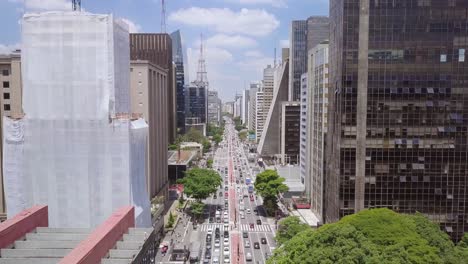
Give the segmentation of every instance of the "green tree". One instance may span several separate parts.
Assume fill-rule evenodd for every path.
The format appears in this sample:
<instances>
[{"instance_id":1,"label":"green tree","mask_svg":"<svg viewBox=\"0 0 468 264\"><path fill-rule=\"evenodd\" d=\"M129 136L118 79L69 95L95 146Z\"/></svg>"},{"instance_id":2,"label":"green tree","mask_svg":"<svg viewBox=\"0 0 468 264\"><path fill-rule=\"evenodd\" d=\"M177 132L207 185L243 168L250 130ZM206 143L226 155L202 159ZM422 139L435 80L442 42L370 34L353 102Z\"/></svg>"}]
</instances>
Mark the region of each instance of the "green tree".
<instances>
[{"instance_id":1,"label":"green tree","mask_svg":"<svg viewBox=\"0 0 468 264\"><path fill-rule=\"evenodd\" d=\"M167 228L172 228L175 222L175 218L173 214L171 213L173 212L170 212L167 224L166 225Z\"/></svg>"},{"instance_id":2,"label":"green tree","mask_svg":"<svg viewBox=\"0 0 468 264\"><path fill-rule=\"evenodd\" d=\"M285 179L279 176L275 170L266 170L261 173L257 175L255 181L254 186L257 192L257 193L261 195L264 201L264 206L268 214L273 215L278 208L277 199L278 194L286 192L289 190L288 186L284 184Z\"/></svg>"},{"instance_id":3,"label":"green tree","mask_svg":"<svg viewBox=\"0 0 468 264\"><path fill-rule=\"evenodd\" d=\"M247 131L242 131L240 132L239 133L239 138L243 141L245 141L247 138Z\"/></svg>"},{"instance_id":4,"label":"green tree","mask_svg":"<svg viewBox=\"0 0 468 264\"><path fill-rule=\"evenodd\" d=\"M281 220L278 224L278 228L277 233L275 238L278 243L279 246L292 238L300 232L310 229L310 227L306 224L301 222L298 216L290 216Z\"/></svg>"},{"instance_id":5,"label":"green tree","mask_svg":"<svg viewBox=\"0 0 468 264\"><path fill-rule=\"evenodd\" d=\"M354 263L388 264L410 263L419 264L431 263L435 264L440 263L452 264L465 263L467 255L463 255L463 251L456 252L447 235L422 215L409 215L399 214L385 208L365 210L358 213L344 217L339 222L322 226L316 230L310 229L299 232L276 249L273 256L266 262L279 264L286 263Z\"/></svg>"},{"instance_id":6,"label":"green tree","mask_svg":"<svg viewBox=\"0 0 468 264\"><path fill-rule=\"evenodd\" d=\"M201 143L203 147L203 152L207 152L210 151L211 147L211 144L209 140L205 139L201 142Z\"/></svg>"},{"instance_id":7,"label":"green tree","mask_svg":"<svg viewBox=\"0 0 468 264\"><path fill-rule=\"evenodd\" d=\"M185 141L202 143L205 138L202 133L198 130L193 128L190 128L184 136Z\"/></svg>"},{"instance_id":8,"label":"green tree","mask_svg":"<svg viewBox=\"0 0 468 264\"><path fill-rule=\"evenodd\" d=\"M195 201L196 202L192 202L190 206L190 211L196 218L200 218L203 214L204 212L205 204L201 202Z\"/></svg>"},{"instance_id":9,"label":"green tree","mask_svg":"<svg viewBox=\"0 0 468 264\"><path fill-rule=\"evenodd\" d=\"M213 165L213 159L208 159L207 162L207 168L210 168L211 169Z\"/></svg>"},{"instance_id":10,"label":"green tree","mask_svg":"<svg viewBox=\"0 0 468 264\"><path fill-rule=\"evenodd\" d=\"M217 134L213 136L213 140L216 144L217 146L222 140L222 135Z\"/></svg>"},{"instance_id":11,"label":"green tree","mask_svg":"<svg viewBox=\"0 0 468 264\"><path fill-rule=\"evenodd\" d=\"M211 195L217 191L222 182L222 178L216 171L209 169L194 168L189 170L185 172L185 177L176 182L184 185L184 192L187 196L197 200L199 203L200 201L207 198Z\"/></svg>"}]
</instances>

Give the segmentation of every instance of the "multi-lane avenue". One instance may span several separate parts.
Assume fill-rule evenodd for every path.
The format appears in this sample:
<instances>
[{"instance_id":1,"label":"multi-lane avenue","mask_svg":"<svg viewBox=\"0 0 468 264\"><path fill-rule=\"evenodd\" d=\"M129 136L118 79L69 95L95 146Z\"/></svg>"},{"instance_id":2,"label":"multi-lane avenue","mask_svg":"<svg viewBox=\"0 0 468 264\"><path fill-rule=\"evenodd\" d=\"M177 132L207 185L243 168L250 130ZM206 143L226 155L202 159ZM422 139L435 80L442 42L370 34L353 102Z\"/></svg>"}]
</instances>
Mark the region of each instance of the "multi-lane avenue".
<instances>
[{"instance_id":1,"label":"multi-lane avenue","mask_svg":"<svg viewBox=\"0 0 468 264\"><path fill-rule=\"evenodd\" d=\"M275 246L274 235L274 226L271 219L265 217L261 202L261 198L254 193L253 186L256 177L252 172L252 167L257 165L248 162L245 147L239 139L232 123L228 120L225 127L224 139L219 145L214 156L213 168L219 172L224 182L216 194L206 200L205 222L199 226L198 230L202 247L202 263L265 263Z\"/></svg>"}]
</instances>

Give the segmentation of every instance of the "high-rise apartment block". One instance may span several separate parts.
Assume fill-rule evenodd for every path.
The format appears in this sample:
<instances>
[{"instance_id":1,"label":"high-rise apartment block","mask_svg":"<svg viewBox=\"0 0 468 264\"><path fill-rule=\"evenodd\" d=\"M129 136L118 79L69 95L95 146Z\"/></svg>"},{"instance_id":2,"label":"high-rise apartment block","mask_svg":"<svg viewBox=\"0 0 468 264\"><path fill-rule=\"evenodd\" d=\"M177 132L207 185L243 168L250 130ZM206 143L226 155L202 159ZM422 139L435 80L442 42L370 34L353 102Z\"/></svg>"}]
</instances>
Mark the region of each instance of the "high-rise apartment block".
<instances>
[{"instance_id":1,"label":"high-rise apartment block","mask_svg":"<svg viewBox=\"0 0 468 264\"><path fill-rule=\"evenodd\" d=\"M294 102L284 101L281 102L280 121L279 119L280 127L280 150L281 160L282 164L299 164L300 137L300 109L301 105L300 102Z\"/></svg>"},{"instance_id":2,"label":"high-rise apartment block","mask_svg":"<svg viewBox=\"0 0 468 264\"><path fill-rule=\"evenodd\" d=\"M309 87L306 100L307 104L306 135L306 140L308 148L305 159L306 175L306 195L310 197L311 209L319 221L323 222L323 183L325 179L325 168L327 160L325 154L326 138L328 122L328 86L329 84L328 41L324 41L310 50L308 54L308 66L309 70L306 80L309 83L305 86Z\"/></svg>"},{"instance_id":3,"label":"high-rise apartment block","mask_svg":"<svg viewBox=\"0 0 468 264\"><path fill-rule=\"evenodd\" d=\"M221 108L220 101L218 95L218 91L214 90L208 90L207 109L207 113L208 123L216 126L220 126L221 122Z\"/></svg>"},{"instance_id":4,"label":"high-rise apartment block","mask_svg":"<svg viewBox=\"0 0 468 264\"><path fill-rule=\"evenodd\" d=\"M184 66L188 65L185 62L186 58L183 46L180 30L178 30L170 34L172 41L172 50L173 60L175 64L175 70L176 102L176 117L177 121L176 124L178 133L183 134L185 131L185 88L184 88L187 78L187 68Z\"/></svg>"},{"instance_id":5,"label":"high-rise apartment block","mask_svg":"<svg viewBox=\"0 0 468 264\"><path fill-rule=\"evenodd\" d=\"M260 89L260 83L252 83L250 84L249 97L249 108L248 113L249 117L248 124L248 129L252 131L256 131L256 107L257 93Z\"/></svg>"},{"instance_id":6,"label":"high-rise apartment block","mask_svg":"<svg viewBox=\"0 0 468 264\"><path fill-rule=\"evenodd\" d=\"M308 95L310 92L307 77L308 73L304 73L301 77L301 97L300 104L301 102L300 117L300 153L299 151L300 159L299 163L300 165L300 171L301 183L305 184L306 196L310 198L310 190L308 190L306 183L310 181L310 165L307 161L309 155L310 147L310 143L307 137L307 133L308 125L307 123L308 119L308 111L309 106Z\"/></svg>"},{"instance_id":7,"label":"high-rise apartment block","mask_svg":"<svg viewBox=\"0 0 468 264\"><path fill-rule=\"evenodd\" d=\"M257 139L260 139L262 135L267 117L273 97L274 89L274 78L275 68L269 65L263 70L263 79L261 87L261 91L257 91L257 104L256 131Z\"/></svg>"},{"instance_id":8,"label":"high-rise apartment block","mask_svg":"<svg viewBox=\"0 0 468 264\"><path fill-rule=\"evenodd\" d=\"M168 161L165 157L167 156L167 126L168 122L167 103L167 70L148 61L142 60L137 61L131 61L130 68L130 83L131 111L134 117L144 118L147 123L149 128L146 157L147 164L146 175L147 192L150 199L156 196L168 198Z\"/></svg>"},{"instance_id":9,"label":"high-rise apartment block","mask_svg":"<svg viewBox=\"0 0 468 264\"><path fill-rule=\"evenodd\" d=\"M243 90L242 94L241 111L241 118L242 124L244 124L247 128L249 121L249 114L250 96L250 90L246 89L247 90Z\"/></svg>"},{"instance_id":10,"label":"high-rise apartment block","mask_svg":"<svg viewBox=\"0 0 468 264\"><path fill-rule=\"evenodd\" d=\"M168 71L167 86L167 103L168 123L167 127L168 131L168 142L174 142L176 135L176 121L177 115L176 111L177 69L177 61L174 66L173 63L172 39L169 34L164 33L160 34L150 33L132 33L130 36L130 52L131 60L137 61L138 60L146 60L156 65L160 66ZM179 75L180 73L180 67L179 69Z\"/></svg>"},{"instance_id":11,"label":"high-rise apartment block","mask_svg":"<svg viewBox=\"0 0 468 264\"><path fill-rule=\"evenodd\" d=\"M327 162L325 197L325 222L333 222L344 216L366 208L387 207L402 213L421 212L437 223L457 241L468 229L467 155L468 106L468 60L465 53L468 48L468 1L415 1L411 0L377 1L366 0L354 1L331 0L330 5L331 25L330 42L329 121L326 158Z\"/></svg>"}]
</instances>

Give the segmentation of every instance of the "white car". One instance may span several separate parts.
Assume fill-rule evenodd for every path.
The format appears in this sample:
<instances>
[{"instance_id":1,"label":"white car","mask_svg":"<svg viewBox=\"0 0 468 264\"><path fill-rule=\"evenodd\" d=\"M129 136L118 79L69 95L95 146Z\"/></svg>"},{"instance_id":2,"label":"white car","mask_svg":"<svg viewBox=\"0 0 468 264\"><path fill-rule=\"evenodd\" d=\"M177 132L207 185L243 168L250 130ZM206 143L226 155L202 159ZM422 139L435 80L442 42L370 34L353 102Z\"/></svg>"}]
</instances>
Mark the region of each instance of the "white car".
<instances>
[{"instance_id":1,"label":"white car","mask_svg":"<svg viewBox=\"0 0 468 264\"><path fill-rule=\"evenodd\" d=\"M215 245L214 243L215 248L220 248L220 244L219 241L215 241Z\"/></svg>"},{"instance_id":2,"label":"white car","mask_svg":"<svg viewBox=\"0 0 468 264\"><path fill-rule=\"evenodd\" d=\"M224 221L222 221L226 224L229 223L229 219L228 218L224 218Z\"/></svg>"},{"instance_id":3,"label":"white car","mask_svg":"<svg viewBox=\"0 0 468 264\"><path fill-rule=\"evenodd\" d=\"M250 214L251 212L251 210L249 209L247 209L247 214Z\"/></svg>"},{"instance_id":4,"label":"white car","mask_svg":"<svg viewBox=\"0 0 468 264\"><path fill-rule=\"evenodd\" d=\"M226 211L224 211L224 216L227 216L228 214L228 212Z\"/></svg>"},{"instance_id":5,"label":"white car","mask_svg":"<svg viewBox=\"0 0 468 264\"><path fill-rule=\"evenodd\" d=\"M230 256L229 255L225 255L224 258L224 263L230 263Z\"/></svg>"},{"instance_id":6,"label":"white car","mask_svg":"<svg viewBox=\"0 0 468 264\"><path fill-rule=\"evenodd\" d=\"M245 244L244 242L245 248L250 248L250 241L249 240L245 240Z\"/></svg>"},{"instance_id":7,"label":"white car","mask_svg":"<svg viewBox=\"0 0 468 264\"><path fill-rule=\"evenodd\" d=\"M245 219L245 215L244 214L240 214L240 218L243 219Z\"/></svg>"},{"instance_id":8,"label":"white car","mask_svg":"<svg viewBox=\"0 0 468 264\"><path fill-rule=\"evenodd\" d=\"M228 224L224 224L224 230L229 230L229 225Z\"/></svg>"},{"instance_id":9,"label":"white car","mask_svg":"<svg viewBox=\"0 0 468 264\"><path fill-rule=\"evenodd\" d=\"M207 232L208 234L212 234L213 232L212 228L208 228Z\"/></svg>"},{"instance_id":10,"label":"white car","mask_svg":"<svg viewBox=\"0 0 468 264\"><path fill-rule=\"evenodd\" d=\"M212 261L213 264L219 264L219 257L215 256Z\"/></svg>"},{"instance_id":11,"label":"white car","mask_svg":"<svg viewBox=\"0 0 468 264\"><path fill-rule=\"evenodd\" d=\"M227 237L225 238L224 239L223 245L225 246L229 246L229 240Z\"/></svg>"},{"instance_id":12,"label":"white car","mask_svg":"<svg viewBox=\"0 0 468 264\"><path fill-rule=\"evenodd\" d=\"M230 254L229 247L224 247L223 252L224 255L228 255L229 257Z\"/></svg>"}]
</instances>

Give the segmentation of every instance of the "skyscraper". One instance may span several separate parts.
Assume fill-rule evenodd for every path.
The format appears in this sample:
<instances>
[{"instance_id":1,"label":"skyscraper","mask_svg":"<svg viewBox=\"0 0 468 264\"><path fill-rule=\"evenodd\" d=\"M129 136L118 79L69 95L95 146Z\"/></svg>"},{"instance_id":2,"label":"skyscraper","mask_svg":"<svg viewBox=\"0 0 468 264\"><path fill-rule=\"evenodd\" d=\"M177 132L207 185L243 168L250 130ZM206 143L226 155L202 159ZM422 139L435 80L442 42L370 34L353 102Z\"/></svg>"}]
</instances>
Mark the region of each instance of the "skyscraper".
<instances>
[{"instance_id":1,"label":"skyscraper","mask_svg":"<svg viewBox=\"0 0 468 264\"><path fill-rule=\"evenodd\" d=\"M167 87L167 101L168 127L167 125L168 133L168 143L174 142L176 133L176 85L174 82L174 75L177 79L177 73L174 74L172 43L171 37L165 33L160 34L150 33L132 33L130 36L130 52L131 60L147 60L168 70ZM176 72L177 70L177 63L176 65Z\"/></svg>"},{"instance_id":2,"label":"skyscraper","mask_svg":"<svg viewBox=\"0 0 468 264\"><path fill-rule=\"evenodd\" d=\"M186 77L186 73L184 73L188 70L184 67L188 64L183 63L186 58L183 47L182 39L180 29L170 34L172 41L172 48L173 60L176 67L175 72L176 84L176 97L177 127L178 133L184 134L185 130L185 99L184 88Z\"/></svg>"},{"instance_id":3,"label":"skyscraper","mask_svg":"<svg viewBox=\"0 0 468 264\"><path fill-rule=\"evenodd\" d=\"M207 113L208 123L212 124L216 126L220 126L221 120L220 107L221 107L219 102L218 93L216 90L208 90L207 109Z\"/></svg>"},{"instance_id":4,"label":"skyscraper","mask_svg":"<svg viewBox=\"0 0 468 264\"><path fill-rule=\"evenodd\" d=\"M456 240L460 239L463 233L468 231L467 157L468 153L467 137L468 69L465 53L468 46L467 17L468 1L418 1L410 0L376 1L365 0L355 1L332 0L330 4L331 23L330 44L330 66L329 119L326 160L328 161L325 194L325 222L331 222L365 208L387 207L402 213L421 212L437 223Z\"/></svg>"},{"instance_id":5,"label":"skyscraper","mask_svg":"<svg viewBox=\"0 0 468 264\"><path fill-rule=\"evenodd\" d=\"M249 96L250 100L249 101L249 112L248 129L252 131L256 131L256 97L257 93L260 88L260 83L251 83L250 85Z\"/></svg>"},{"instance_id":6,"label":"skyscraper","mask_svg":"<svg viewBox=\"0 0 468 264\"><path fill-rule=\"evenodd\" d=\"M243 90L242 95L242 104L241 109L242 109L241 113L241 117L242 125L243 123L246 127L248 126L249 118L249 114L250 96L250 90L246 89L247 90Z\"/></svg>"},{"instance_id":7,"label":"skyscraper","mask_svg":"<svg viewBox=\"0 0 468 264\"><path fill-rule=\"evenodd\" d=\"M307 76L308 87L307 102L306 138L308 149L306 153L305 161L307 170L306 177L306 191L311 203L311 209L319 221L323 222L323 188L325 177L325 166L327 161L325 155L328 110L328 88L329 82L328 78L329 74L328 67L328 41L325 41L308 51L308 66L309 70Z\"/></svg>"},{"instance_id":8,"label":"skyscraper","mask_svg":"<svg viewBox=\"0 0 468 264\"><path fill-rule=\"evenodd\" d=\"M290 29L290 67L289 74L290 78L289 83L289 88L288 101L300 101L301 79L301 75L307 71L307 52L324 40L328 39L329 29L329 17L313 16L305 20L292 21Z\"/></svg>"}]
</instances>

